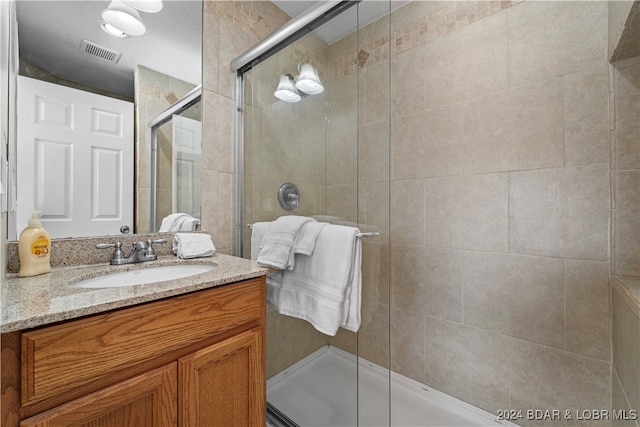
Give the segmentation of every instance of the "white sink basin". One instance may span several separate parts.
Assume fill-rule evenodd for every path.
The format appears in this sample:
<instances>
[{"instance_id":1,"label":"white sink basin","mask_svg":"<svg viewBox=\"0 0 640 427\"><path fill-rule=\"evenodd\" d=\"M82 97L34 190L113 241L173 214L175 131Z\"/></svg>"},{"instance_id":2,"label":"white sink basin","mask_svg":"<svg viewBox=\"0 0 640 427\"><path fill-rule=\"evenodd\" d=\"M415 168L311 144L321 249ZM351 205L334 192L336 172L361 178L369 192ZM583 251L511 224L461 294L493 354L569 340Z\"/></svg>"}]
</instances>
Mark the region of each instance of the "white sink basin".
<instances>
[{"instance_id":1,"label":"white sink basin","mask_svg":"<svg viewBox=\"0 0 640 427\"><path fill-rule=\"evenodd\" d=\"M200 274L210 271L214 269L214 265L202 264L181 264L137 269L128 271L109 274L81 281L73 285L74 287L87 288L105 288L120 287L170 281Z\"/></svg>"}]
</instances>

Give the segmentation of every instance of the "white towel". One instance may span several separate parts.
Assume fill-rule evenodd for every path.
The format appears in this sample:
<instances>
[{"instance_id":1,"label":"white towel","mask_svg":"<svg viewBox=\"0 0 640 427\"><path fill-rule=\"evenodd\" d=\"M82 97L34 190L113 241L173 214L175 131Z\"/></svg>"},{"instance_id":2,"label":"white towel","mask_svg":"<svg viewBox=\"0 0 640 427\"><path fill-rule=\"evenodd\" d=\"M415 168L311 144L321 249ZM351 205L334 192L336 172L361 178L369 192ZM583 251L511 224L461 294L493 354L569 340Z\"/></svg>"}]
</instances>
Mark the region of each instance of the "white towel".
<instances>
[{"instance_id":1,"label":"white towel","mask_svg":"<svg viewBox=\"0 0 640 427\"><path fill-rule=\"evenodd\" d=\"M163 218L160 228L159 232L166 232L189 231L195 231L197 222L199 224L199 220L186 213L173 213Z\"/></svg>"},{"instance_id":2,"label":"white towel","mask_svg":"<svg viewBox=\"0 0 640 427\"><path fill-rule=\"evenodd\" d=\"M313 255L318 237L323 228L329 224L322 222L318 222L313 221L309 222L306 222L301 228L294 240L293 247L290 253L289 260L286 269L289 270L293 270L295 265L295 255L300 254L309 256Z\"/></svg>"},{"instance_id":3,"label":"white towel","mask_svg":"<svg viewBox=\"0 0 640 427\"><path fill-rule=\"evenodd\" d=\"M260 252L262 243L265 236L268 233L272 226L273 222L255 222L251 228L251 260L256 261ZM272 289L281 287L282 279L282 271L277 271L279 272L268 273L266 277L267 287L267 302L277 308L277 301L275 301L275 297Z\"/></svg>"},{"instance_id":4,"label":"white towel","mask_svg":"<svg viewBox=\"0 0 640 427\"><path fill-rule=\"evenodd\" d=\"M258 256L260 252L262 246L262 242L265 236L271 228L273 222L255 222L251 227L251 260L257 261Z\"/></svg>"},{"instance_id":5,"label":"white towel","mask_svg":"<svg viewBox=\"0 0 640 427\"><path fill-rule=\"evenodd\" d=\"M173 241L173 252L180 258L186 259L190 258L207 257L212 256L216 251L212 238L209 234L197 233L175 233Z\"/></svg>"},{"instance_id":6,"label":"white towel","mask_svg":"<svg viewBox=\"0 0 640 427\"><path fill-rule=\"evenodd\" d=\"M190 216L186 218L185 218L181 225L180 224L180 229L176 231L196 231L198 223L199 225L201 221L197 218Z\"/></svg>"},{"instance_id":7,"label":"white towel","mask_svg":"<svg viewBox=\"0 0 640 427\"><path fill-rule=\"evenodd\" d=\"M321 230L328 224L324 222L313 222L311 221L304 224L294 239L293 250L291 254L302 254L310 256L313 252L315 248L317 239ZM264 238L271 228L274 222L257 222L252 225L251 242L251 259L256 261L260 252Z\"/></svg>"},{"instance_id":8,"label":"white towel","mask_svg":"<svg viewBox=\"0 0 640 427\"><path fill-rule=\"evenodd\" d=\"M313 254L309 256L297 256L294 270L282 272L280 278L274 276L266 289L271 301L277 308L280 313L309 321L317 330L331 336L335 335L340 326L355 332L359 329L361 319L360 314L362 281L361 272L361 244L356 235L360 232L357 228L329 224L322 229L318 237Z\"/></svg>"},{"instance_id":9,"label":"white towel","mask_svg":"<svg viewBox=\"0 0 640 427\"><path fill-rule=\"evenodd\" d=\"M286 269L290 261L295 239L304 224L310 222L316 222L313 218L291 215L280 217L274 221L261 242L260 251L257 257L256 261L262 265L279 269Z\"/></svg>"}]
</instances>

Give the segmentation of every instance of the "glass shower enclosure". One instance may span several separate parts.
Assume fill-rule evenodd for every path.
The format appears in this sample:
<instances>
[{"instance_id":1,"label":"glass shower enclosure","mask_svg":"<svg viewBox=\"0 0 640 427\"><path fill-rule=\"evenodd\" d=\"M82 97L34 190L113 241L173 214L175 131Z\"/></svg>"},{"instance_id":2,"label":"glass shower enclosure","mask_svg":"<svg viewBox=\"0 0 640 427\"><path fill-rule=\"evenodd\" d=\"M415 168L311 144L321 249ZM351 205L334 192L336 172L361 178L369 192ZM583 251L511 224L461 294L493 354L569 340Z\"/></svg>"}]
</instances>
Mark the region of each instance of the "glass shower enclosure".
<instances>
[{"instance_id":1,"label":"glass shower enclosure","mask_svg":"<svg viewBox=\"0 0 640 427\"><path fill-rule=\"evenodd\" d=\"M362 233L362 288L361 325L357 333L341 329L334 337L316 331L309 322L280 314L270 305L267 309L267 395L270 423L276 425L390 425L389 367L390 355L389 226L389 150L390 116L389 112L390 28L390 1L344 2L331 1L315 6L233 62L236 73L236 124L238 163L237 254L249 259L251 252L251 224L289 215L311 216L320 221L357 226ZM307 93L294 87L310 70L314 70L322 88L307 88ZM371 23L373 15L380 16ZM276 90L290 92L276 94Z\"/></svg>"}]
</instances>

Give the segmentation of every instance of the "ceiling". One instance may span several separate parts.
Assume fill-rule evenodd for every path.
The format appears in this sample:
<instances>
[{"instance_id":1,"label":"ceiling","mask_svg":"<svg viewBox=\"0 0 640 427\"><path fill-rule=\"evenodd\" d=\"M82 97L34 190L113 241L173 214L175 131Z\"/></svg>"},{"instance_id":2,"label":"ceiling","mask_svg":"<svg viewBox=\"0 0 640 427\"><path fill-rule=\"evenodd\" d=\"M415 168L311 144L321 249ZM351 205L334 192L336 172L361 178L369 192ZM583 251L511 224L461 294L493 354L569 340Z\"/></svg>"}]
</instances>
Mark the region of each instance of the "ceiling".
<instances>
[{"instance_id":1,"label":"ceiling","mask_svg":"<svg viewBox=\"0 0 640 427\"><path fill-rule=\"evenodd\" d=\"M202 5L199 0L164 0L163 9L157 13L139 13L148 30L144 35L124 38L117 38L109 35L100 28L101 12L110 4L110 0L17 0L18 37L21 58L48 71L54 75L96 87L117 94L133 96L133 71L138 64L194 84L201 83L201 63ZM356 9L354 8L314 31L316 35L329 44L356 30ZM358 5L357 12L361 27L409 1L395 1L365 0ZM86 54L81 48L83 38L104 48L123 53L117 63ZM275 4L292 17L297 16L320 2L313 0L276 0Z\"/></svg>"},{"instance_id":2,"label":"ceiling","mask_svg":"<svg viewBox=\"0 0 640 427\"><path fill-rule=\"evenodd\" d=\"M16 10L18 25L18 37L21 58L48 71L52 74L119 94L133 96L133 69L139 64L194 84L201 83L201 63L202 5L201 1L179 0L164 0L163 9L157 13L139 13L147 29L145 35L123 38L111 37L100 28L101 11L111 4L109 0L75 1L46 1L18 0ZM80 48L83 38L102 47L123 53L118 63L113 63L84 53Z\"/></svg>"}]
</instances>

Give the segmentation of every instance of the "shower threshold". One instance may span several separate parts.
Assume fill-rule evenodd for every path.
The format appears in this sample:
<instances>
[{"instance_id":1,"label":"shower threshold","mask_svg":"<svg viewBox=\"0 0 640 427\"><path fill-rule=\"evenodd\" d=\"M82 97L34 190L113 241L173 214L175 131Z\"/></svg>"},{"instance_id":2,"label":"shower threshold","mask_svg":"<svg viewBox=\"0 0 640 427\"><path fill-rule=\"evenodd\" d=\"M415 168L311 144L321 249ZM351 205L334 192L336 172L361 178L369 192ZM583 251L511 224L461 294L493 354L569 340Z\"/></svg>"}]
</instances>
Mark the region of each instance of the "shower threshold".
<instances>
[{"instance_id":1,"label":"shower threshold","mask_svg":"<svg viewBox=\"0 0 640 427\"><path fill-rule=\"evenodd\" d=\"M336 427L361 426L442 426L517 426L507 421L498 421L494 415L408 378L377 365L332 346L325 346L268 380L267 387L268 413L268 425L279 427L311 426ZM392 402L389 406L389 392ZM391 405L391 417L388 411Z\"/></svg>"}]
</instances>

